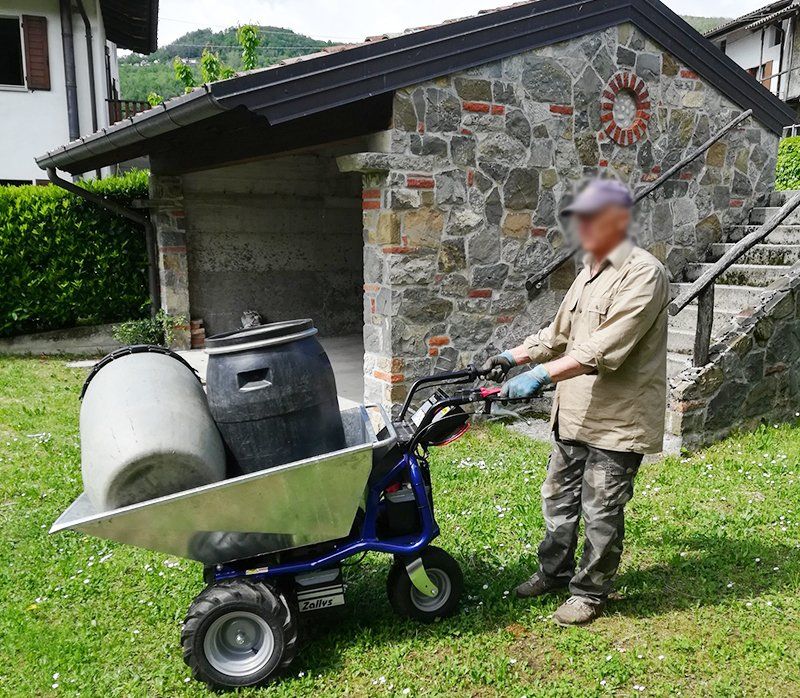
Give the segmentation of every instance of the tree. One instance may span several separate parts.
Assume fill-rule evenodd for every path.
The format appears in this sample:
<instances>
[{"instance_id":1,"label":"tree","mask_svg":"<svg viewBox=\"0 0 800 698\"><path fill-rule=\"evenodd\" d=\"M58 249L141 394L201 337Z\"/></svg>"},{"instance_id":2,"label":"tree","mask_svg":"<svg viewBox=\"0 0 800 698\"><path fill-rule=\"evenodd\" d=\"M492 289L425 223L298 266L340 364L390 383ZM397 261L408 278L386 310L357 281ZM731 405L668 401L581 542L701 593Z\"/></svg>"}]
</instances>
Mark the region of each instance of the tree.
<instances>
[{"instance_id":1,"label":"tree","mask_svg":"<svg viewBox=\"0 0 800 698\"><path fill-rule=\"evenodd\" d=\"M182 84L186 93L191 92L197 85L194 72L191 67L180 58L176 57L174 60L173 64L175 76Z\"/></svg>"},{"instance_id":2,"label":"tree","mask_svg":"<svg viewBox=\"0 0 800 698\"><path fill-rule=\"evenodd\" d=\"M210 83L215 82L221 79L223 69L223 65L218 55L204 48L200 61L200 67L202 79L204 83Z\"/></svg>"},{"instance_id":3,"label":"tree","mask_svg":"<svg viewBox=\"0 0 800 698\"><path fill-rule=\"evenodd\" d=\"M254 70L257 66L257 49L261 44L261 40L257 27L250 25L244 25L237 30L237 38L239 43L242 48L242 68L246 71Z\"/></svg>"}]
</instances>

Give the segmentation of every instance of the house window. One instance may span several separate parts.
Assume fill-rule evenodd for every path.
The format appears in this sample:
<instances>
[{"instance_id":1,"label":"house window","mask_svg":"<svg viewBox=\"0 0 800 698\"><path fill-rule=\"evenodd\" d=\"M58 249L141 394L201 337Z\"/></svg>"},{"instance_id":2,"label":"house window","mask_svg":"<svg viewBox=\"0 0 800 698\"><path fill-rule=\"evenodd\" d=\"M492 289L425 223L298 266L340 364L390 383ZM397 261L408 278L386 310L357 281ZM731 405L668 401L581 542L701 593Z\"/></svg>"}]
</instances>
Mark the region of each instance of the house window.
<instances>
[{"instance_id":1,"label":"house window","mask_svg":"<svg viewBox=\"0 0 800 698\"><path fill-rule=\"evenodd\" d=\"M23 52L19 18L0 17L0 85L19 86L25 86L23 62Z\"/></svg>"},{"instance_id":2,"label":"house window","mask_svg":"<svg viewBox=\"0 0 800 698\"><path fill-rule=\"evenodd\" d=\"M784 36L784 32L780 26L775 26L774 29L772 46L780 46L783 42Z\"/></svg>"}]
</instances>

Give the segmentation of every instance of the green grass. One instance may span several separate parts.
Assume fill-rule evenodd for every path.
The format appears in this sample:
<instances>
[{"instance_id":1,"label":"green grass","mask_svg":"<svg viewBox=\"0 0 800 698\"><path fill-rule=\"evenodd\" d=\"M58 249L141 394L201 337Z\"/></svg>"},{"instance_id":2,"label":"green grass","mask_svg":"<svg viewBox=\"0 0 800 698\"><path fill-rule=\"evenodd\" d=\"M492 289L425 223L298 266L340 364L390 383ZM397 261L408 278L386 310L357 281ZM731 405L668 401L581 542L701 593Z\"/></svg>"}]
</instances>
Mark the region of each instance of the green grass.
<instances>
[{"instance_id":1,"label":"green grass","mask_svg":"<svg viewBox=\"0 0 800 698\"><path fill-rule=\"evenodd\" d=\"M383 591L389 560L375 556L348 571L348 607L303 623L301 651L288 678L262 691L246 691L243 696L340 696L444 695L473 696L787 696L800 694L800 426L771 427L730 440L695 457L644 466L630 510L627 551L609 614L588 629L559 630L549 619L559 598L522 603L505 596L532 571L542 528L538 490L545 471L547 447L497 427L477 430L459 444L436 453L434 467L443 547L454 553L464 567L468 591L460 616L425 628L393 618ZM207 690L188 679L177 640L185 609L202 586L198 565L71 534L47 536L50 524L81 490L77 397L84 375L57 361L0 359L0 694L11 696L203 696Z\"/></svg>"}]
</instances>

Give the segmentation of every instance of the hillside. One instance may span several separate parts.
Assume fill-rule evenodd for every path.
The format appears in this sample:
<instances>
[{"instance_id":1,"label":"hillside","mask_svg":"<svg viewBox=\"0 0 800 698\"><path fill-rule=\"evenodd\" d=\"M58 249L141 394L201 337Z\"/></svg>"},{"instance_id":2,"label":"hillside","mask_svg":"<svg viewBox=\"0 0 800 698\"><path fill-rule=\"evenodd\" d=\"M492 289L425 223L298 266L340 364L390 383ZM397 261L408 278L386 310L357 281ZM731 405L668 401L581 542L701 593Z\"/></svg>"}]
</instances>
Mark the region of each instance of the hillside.
<instances>
[{"instance_id":1,"label":"hillside","mask_svg":"<svg viewBox=\"0 0 800 698\"><path fill-rule=\"evenodd\" d=\"M147 57L133 54L120 60L120 74L122 98L145 101L149 93L155 92L167 99L181 94L183 90L179 82L175 79L172 64L175 57L180 57L190 62L198 60L204 48L209 48L220 55L223 62L237 70L241 65L240 49L236 39L236 27L215 33L209 29L191 31ZM270 27L260 27L262 43L258 50L260 66L265 67L287 58L307 54L332 43L320 41L284 28ZM723 23L725 18L683 17L700 32L708 31Z\"/></svg>"},{"instance_id":2,"label":"hillside","mask_svg":"<svg viewBox=\"0 0 800 698\"><path fill-rule=\"evenodd\" d=\"M730 18L714 17L682 16L686 21L701 33L704 33L712 30L730 20Z\"/></svg>"},{"instance_id":3,"label":"hillside","mask_svg":"<svg viewBox=\"0 0 800 698\"><path fill-rule=\"evenodd\" d=\"M180 57L191 63L199 59L204 48L208 48L218 54L224 63L236 69L241 68L241 52L236 37L236 27L219 32L208 29L192 31L148 56L133 54L120 59L120 70L121 92L124 99L145 100L150 92L155 92L166 98L177 96L183 91L179 82L175 79L172 64L175 57ZM260 27L262 42L258 49L260 68L287 58L306 54L331 44L286 29L274 27Z\"/></svg>"}]
</instances>

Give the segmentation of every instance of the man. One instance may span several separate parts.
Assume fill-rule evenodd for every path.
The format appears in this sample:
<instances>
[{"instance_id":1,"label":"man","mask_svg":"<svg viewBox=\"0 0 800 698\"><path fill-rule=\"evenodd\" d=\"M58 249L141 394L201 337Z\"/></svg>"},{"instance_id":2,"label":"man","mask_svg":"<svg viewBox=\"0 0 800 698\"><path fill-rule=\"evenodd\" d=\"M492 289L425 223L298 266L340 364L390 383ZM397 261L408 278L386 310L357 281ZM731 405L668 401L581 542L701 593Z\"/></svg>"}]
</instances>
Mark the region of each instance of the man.
<instances>
[{"instance_id":1,"label":"man","mask_svg":"<svg viewBox=\"0 0 800 698\"><path fill-rule=\"evenodd\" d=\"M539 570L516 590L518 598L534 597L568 587L572 597L558 609L553 618L561 626L588 624L602 613L620 562L624 533L624 508L633 495L633 484L644 455L662 450L666 397L667 307L670 298L667 274L658 260L628 239L633 201L627 186L613 180L596 180L589 183L563 215L573 217L585 256L583 268L565 298L552 325L527 339L523 345L490 359L484 367L499 382L516 366L534 363L535 367L505 384L502 395L509 398L530 398L552 383L557 384L552 424L555 441L542 494L546 536L539 549ZM585 524L584 552L576 570L575 557L581 513Z\"/></svg>"}]
</instances>

